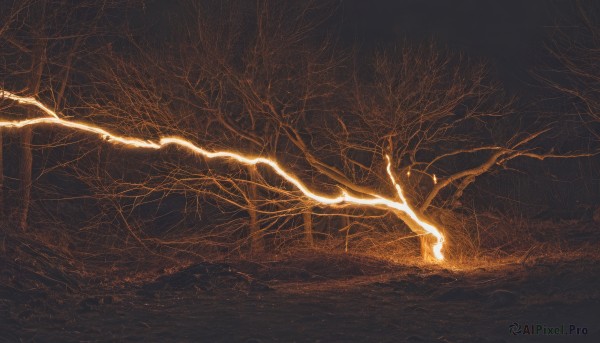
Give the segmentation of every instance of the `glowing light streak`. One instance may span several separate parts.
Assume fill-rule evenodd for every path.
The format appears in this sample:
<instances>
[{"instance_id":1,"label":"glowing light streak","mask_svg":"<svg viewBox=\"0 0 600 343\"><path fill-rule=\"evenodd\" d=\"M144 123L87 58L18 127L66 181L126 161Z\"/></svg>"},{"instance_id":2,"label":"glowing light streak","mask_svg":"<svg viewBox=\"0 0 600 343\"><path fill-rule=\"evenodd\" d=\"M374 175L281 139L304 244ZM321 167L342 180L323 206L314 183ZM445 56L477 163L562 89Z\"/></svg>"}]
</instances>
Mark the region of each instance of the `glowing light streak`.
<instances>
[{"instance_id":1,"label":"glowing light streak","mask_svg":"<svg viewBox=\"0 0 600 343\"><path fill-rule=\"evenodd\" d=\"M157 150L170 145L178 146L209 159L219 158L233 160L246 165L256 165L260 164L268 166L284 179L292 184L308 198L325 205L334 205L344 203L375 207L380 206L399 211L407 215L416 223L428 233L434 236L437 240L432 249L434 257L440 261L445 258L441 252L445 238L436 227L422 219L409 205L391 170L391 158L385 155L388 162L386 170L397 192L400 202L389 199L375 194L372 198L364 198L351 195L343 188L338 196L329 196L313 192L301 181L297 177L283 169L276 161L263 157L251 157L230 151L208 151L186 139L175 136L161 137L158 142L131 137L121 136L110 132L100 127L84 123L62 119L54 112L34 98L18 96L12 93L0 90L0 95L23 104L35 106L50 116L16 121L0 121L0 128L19 128L43 124L66 127L89 133L95 134L111 142L137 148L153 149Z\"/></svg>"},{"instance_id":2,"label":"glowing light streak","mask_svg":"<svg viewBox=\"0 0 600 343\"><path fill-rule=\"evenodd\" d=\"M432 251L435 258L441 261L445 258L441 252L443 247L444 237L440 231L436 227L429 223L421 219L417 214L408 204L402 190L400 185L397 182L391 170L391 158L386 154L386 158L388 162L386 170L394 186L401 201L401 204L407 208L407 211L403 211L427 232L437 238L437 242L432 246Z\"/></svg>"},{"instance_id":3,"label":"glowing light streak","mask_svg":"<svg viewBox=\"0 0 600 343\"><path fill-rule=\"evenodd\" d=\"M32 105L40 109L47 114L52 117L59 118L57 114L36 99L32 97L24 97L5 90L0 89L0 99L3 98L10 99L16 101L21 104Z\"/></svg>"}]
</instances>

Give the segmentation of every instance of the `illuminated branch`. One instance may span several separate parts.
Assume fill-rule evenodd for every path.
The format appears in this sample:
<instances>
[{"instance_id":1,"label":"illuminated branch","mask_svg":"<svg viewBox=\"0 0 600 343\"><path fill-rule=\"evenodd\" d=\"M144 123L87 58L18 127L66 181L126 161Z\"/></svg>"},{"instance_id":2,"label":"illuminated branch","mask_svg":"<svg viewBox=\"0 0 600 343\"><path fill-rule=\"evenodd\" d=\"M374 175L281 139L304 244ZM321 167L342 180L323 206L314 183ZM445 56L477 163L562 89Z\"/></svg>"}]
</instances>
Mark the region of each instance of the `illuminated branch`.
<instances>
[{"instance_id":1,"label":"illuminated branch","mask_svg":"<svg viewBox=\"0 0 600 343\"><path fill-rule=\"evenodd\" d=\"M549 153L545 154L541 153L525 152L516 152L511 155L510 158L511 159L522 156L523 157L527 157L539 160L552 159L568 159L575 158L590 157L595 156L600 154L600 150L588 153L579 153L559 154ZM498 163L504 162L503 160Z\"/></svg>"},{"instance_id":2,"label":"illuminated branch","mask_svg":"<svg viewBox=\"0 0 600 343\"><path fill-rule=\"evenodd\" d=\"M465 177L474 177L482 174L489 170L497 161L503 155L507 154L507 151L503 150L491 155L486 162L479 166L466 170L462 171L444 179L436 184L425 200L420 207L421 211L425 211L430 205L433 200L441 190L449 185L455 181L461 179Z\"/></svg>"},{"instance_id":3,"label":"illuminated branch","mask_svg":"<svg viewBox=\"0 0 600 343\"><path fill-rule=\"evenodd\" d=\"M571 153L565 154L541 153L537 153L526 150L520 151L514 149L523 146L549 130L545 129L529 135L513 145L511 149L498 147L478 148L469 150L461 150L456 153L474 152L482 150L499 150L490 156L485 162L478 166L454 174L436 183L420 207L420 211L425 212L432 202L442 189L462 179L461 183L457 187L453 197L453 201L457 200L468 185L474 182L475 178L490 170L495 165L501 165L517 157L527 157L542 160L550 158L559 159L590 157L600 154L600 151L588 153ZM455 153L449 153L441 156L447 156L455 154Z\"/></svg>"},{"instance_id":4,"label":"illuminated branch","mask_svg":"<svg viewBox=\"0 0 600 343\"><path fill-rule=\"evenodd\" d=\"M2 94L8 94L7 98L19 101L24 104L36 106L51 116L50 117L27 119L19 121L0 121L0 127L13 128L21 128L38 125L62 126L97 135L111 142L132 147L157 150L170 145L175 145L209 159L218 158L233 160L245 165L266 165L288 182L294 185L306 197L322 205L336 205L345 203L355 205L382 208L386 208L407 216L425 232L434 236L436 241L432 248L434 257L438 260L444 260L441 251L443 247L444 237L436 227L422 219L408 204L403 194L400 186L396 181L391 171L391 161L388 156L387 172L398 194L400 201L395 201L374 193L369 197L360 197L351 195L343 188L338 196L330 196L314 192L295 176L284 169L275 161L265 157L251 157L230 151L209 151L185 139L174 136L162 137L157 141L145 140L137 138L117 135L102 128L88 124L62 119L54 112L50 110L46 111L47 108L32 98L15 97L12 93L3 90Z\"/></svg>"},{"instance_id":5,"label":"illuminated branch","mask_svg":"<svg viewBox=\"0 0 600 343\"><path fill-rule=\"evenodd\" d=\"M494 150L498 150L503 148L499 147L489 146L491 147L480 147L469 149L459 149L440 155L436 157L426 164L426 166L422 172L427 172L427 171L433 164L442 159L460 154L465 154L474 153L479 151Z\"/></svg>"}]
</instances>

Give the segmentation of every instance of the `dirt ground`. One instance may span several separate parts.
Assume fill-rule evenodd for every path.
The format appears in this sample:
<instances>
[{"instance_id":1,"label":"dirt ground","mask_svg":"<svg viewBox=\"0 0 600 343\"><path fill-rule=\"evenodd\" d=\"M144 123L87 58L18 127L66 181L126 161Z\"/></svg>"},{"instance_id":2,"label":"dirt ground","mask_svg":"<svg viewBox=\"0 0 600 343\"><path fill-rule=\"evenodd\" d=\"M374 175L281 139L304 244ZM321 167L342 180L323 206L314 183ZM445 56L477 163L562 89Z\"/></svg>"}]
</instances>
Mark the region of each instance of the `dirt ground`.
<instances>
[{"instance_id":1,"label":"dirt ground","mask_svg":"<svg viewBox=\"0 0 600 343\"><path fill-rule=\"evenodd\" d=\"M321 274L319 268L299 268L281 263L277 265L243 263L239 265L215 264L198 264L146 284L107 290L101 287L59 295L32 290L17 290L4 287L0 292L0 304L2 341L11 342L169 341L186 342L437 342L596 342L600 341L600 267L598 261L582 259L567 261L538 261L532 264L516 264L466 270L453 270L434 266L368 265L361 271L362 261L332 278ZM520 325L521 332L513 335L509 329L513 323Z\"/></svg>"},{"instance_id":2,"label":"dirt ground","mask_svg":"<svg viewBox=\"0 0 600 343\"><path fill-rule=\"evenodd\" d=\"M535 255L467 266L450 263L438 265L419 262L394 263L354 254L316 252L257 262L244 261L200 262L158 273L158 277L125 279L117 283L106 278L77 279L69 269L73 262L29 241L17 240L7 235L1 237L0 272L0 341L7 342L292 342L600 342L600 262L598 257L599 235L591 226L593 234L562 242L553 254Z\"/></svg>"}]
</instances>

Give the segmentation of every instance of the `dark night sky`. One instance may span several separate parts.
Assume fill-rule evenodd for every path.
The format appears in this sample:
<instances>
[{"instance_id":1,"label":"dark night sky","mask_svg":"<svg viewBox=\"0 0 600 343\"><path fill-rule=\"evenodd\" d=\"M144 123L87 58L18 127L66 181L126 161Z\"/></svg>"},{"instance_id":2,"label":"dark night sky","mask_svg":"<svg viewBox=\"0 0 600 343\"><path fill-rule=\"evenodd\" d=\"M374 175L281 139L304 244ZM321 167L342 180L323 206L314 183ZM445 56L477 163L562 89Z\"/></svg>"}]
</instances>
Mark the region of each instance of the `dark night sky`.
<instances>
[{"instance_id":1,"label":"dark night sky","mask_svg":"<svg viewBox=\"0 0 600 343\"><path fill-rule=\"evenodd\" d=\"M341 6L335 11L331 22L335 25L341 20L341 41L347 46L358 46L364 51L371 51L377 47L389 47L406 39L415 42L427 42L430 38L456 51L463 52L474 58L482 58L489 62L493 73L510 91L519 92L529 83L534 82L528 72L538 64L545 54L544 44L556 23L564 20L565 13L570 12L574 2L567 0L378 0L374 1L360 0L340 0ZM149 2L152 23L156 24L172 13L182 10L171 0L155 0Z\"/></svg>"},{"instance_id":2,"label":"dark night sky","mask_svg":"<svg viewBox=\"0 0 600 343\"><path fill-rule=\"evenodd\" d=\"M359 44L363 51L393 46L406 40L416 43L426 42L431 38L457 52L461 52L473 58L480 58L489 63L491 73L493 78L502 82L507 92L517 96L524 104L544 100L546 107L533 107L532 112L539 112L542 108L551 109L557 107L565 97L554 100L546 85L538 83L533 75L538 69L553 65L546 47L556 29L570 27L573 23L573 1L555 0L381 0L375 1L343 0L343 40L348 44ZM546 161L545 166L558 173L564 182L546 183L541 187L550 189L554 199L545 199L556 204L574 206L581 201L586 202L593 198L597 200L597 180L593 181L598 172L593 160L565 161ZM536 169L542 166L533 164ZM575 195L573 189L579 189ZM535 118L539 113L533 113Z\"/></svg>"},{"instance_id":3,"label":"dark night sky","mask_svg":"<svg viewBox=\"0 0 600 343\"><path fill-rule=\"evenodd\" d=\"M442 0L382 0L376 1L344 0L344 40L349 41L358 41L364 49L370 49L376 46L388 46L405 39L417 42L432 38L454 50L458 50L476 58L483 58L489 62L495 75L511 90L519 89L533 81L528 73L539 61L544 52L544 41L561 14L569 5L563 1L559 2L544 0L458 0L454 1Z\"/></svg>"}]
</instances>

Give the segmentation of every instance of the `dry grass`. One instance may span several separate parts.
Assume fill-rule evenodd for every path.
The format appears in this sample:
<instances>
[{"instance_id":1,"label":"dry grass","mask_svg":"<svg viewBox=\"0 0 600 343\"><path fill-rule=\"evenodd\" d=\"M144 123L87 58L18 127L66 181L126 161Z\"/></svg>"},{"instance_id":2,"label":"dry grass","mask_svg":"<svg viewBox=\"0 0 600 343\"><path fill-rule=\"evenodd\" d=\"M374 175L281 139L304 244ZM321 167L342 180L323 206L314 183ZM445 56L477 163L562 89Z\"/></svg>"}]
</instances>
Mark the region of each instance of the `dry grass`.
<instances>
[{"instance_id":1,"label":"dry grass","mask_svg":"<svg viewBox=\"0 0 600 343\"><path fill-rule=\"evenodd\" d=\"M198 254L203 250L201 245L189 250L175 250L153 241L141 243L132 239L122 229L103 233L83 231L61 226L37 228L33 225L30 231L22 232L6 225L2 227L0 239L0 257L4 270L0 278L0 285L14 289L80 289L89 284L112 287L151 282L164 275L169 275L199 263L226 263L253 279L269 282L306 282L348 279L386 274L411 266L422 268L474 269L513 264L526 264L544 260L571 260L585 258L600 259L596 246L600 238L600 233L592 222L558 221L534 222L518 216L504 216L489 212L468 216L445 212L436 214L435 221L442 223L448 239L445 250L446 262L436 266L423 262L419 252L419 239L404 233L383 232L357 236L351 239L342 236L316 240L313 247L301 242L290 242L282 249L250 257L232 253Z\"/></svg>"}]
</instances>

